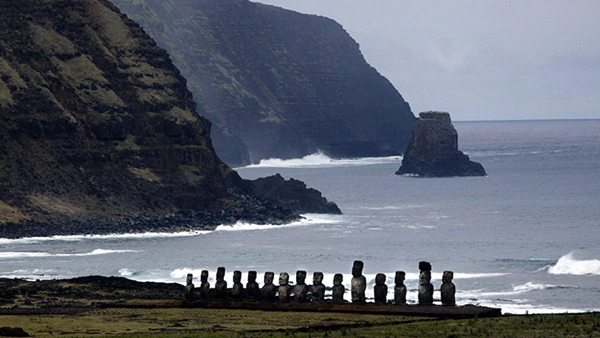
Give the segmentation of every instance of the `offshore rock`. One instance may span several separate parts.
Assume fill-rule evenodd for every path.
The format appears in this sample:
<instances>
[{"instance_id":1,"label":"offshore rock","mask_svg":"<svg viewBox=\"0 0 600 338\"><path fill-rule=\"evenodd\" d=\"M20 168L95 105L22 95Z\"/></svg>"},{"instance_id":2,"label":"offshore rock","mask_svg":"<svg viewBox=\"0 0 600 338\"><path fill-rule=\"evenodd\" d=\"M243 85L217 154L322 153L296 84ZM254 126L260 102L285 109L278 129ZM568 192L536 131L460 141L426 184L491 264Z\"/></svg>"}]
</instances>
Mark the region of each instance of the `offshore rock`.
<instances>
[{"instance_id":1,"label":"offshore rock","mask_svg":"<svg viewBox=\"0 0 600 338\"><path fill-rule=\"evenodd\" d=\"M131 18L142 25L145 31L173 56L174 62L187 80L190 89L203 114L213 122L212 138L219 157L232 166L240 166L267 158L298 158L321 150L330 157L357 157L400 155L407 145L414 117L408 104L389 81L368 64L361 52L358 43L335 21L321 16L309 15L244 0L220 0L202 1L180 0L113 0L116 5Z\"/></svg>"},{"instance_id":2,"label":"offshore rock","mask_svg":"<svg viewBox=\"0 0 600 338\"><path fill-rule=\"evenodd\" d=\"M423 112L414 123L408 147L405 152L400 169L395 173L399 175L415 175L425 177L479 176L485 176L486 172L481 164L471 161L468 156L458 150L458 135L456 130L452 125L449 113L445 112Z\"/></svg>"},{"instance_id":3,"label":"offshore rock","mask_svg":"<svg viewBox=\"0 0 600 338\"><path fill-rule=\"evenodd\" d=\"M306 183L294 179L286 180L279 174L250 181L253 185L255 195L260 198L270 202L285 209L288 209L295 213L303 214L308 213L335 214L342 214L341 210L334 202L330 202L322 196L321 192L311 188L307 188Z\"/></svg>"}]
</instances>

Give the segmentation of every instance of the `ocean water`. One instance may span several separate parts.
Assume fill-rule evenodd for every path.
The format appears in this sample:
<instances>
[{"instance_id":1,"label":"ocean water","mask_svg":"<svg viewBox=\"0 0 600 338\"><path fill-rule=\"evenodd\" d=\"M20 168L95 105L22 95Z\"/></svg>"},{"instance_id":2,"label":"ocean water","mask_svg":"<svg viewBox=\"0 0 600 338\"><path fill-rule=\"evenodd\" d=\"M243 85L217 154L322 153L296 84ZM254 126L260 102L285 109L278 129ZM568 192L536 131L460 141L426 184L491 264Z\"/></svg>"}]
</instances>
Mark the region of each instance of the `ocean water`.
<instances>
[{"instance_id":1,"label":"ocean water","mask_svg":"<svg viewBox=\"0 0 600 338\"><path fill-rule=\"evenodd\" d=\"M288 272L294 281L296 269L307 270L311 282L313 271L325 272L325 285L332 285L333 273L343 273L346 286L350 283L352 262L357 259L364 261L368 283L367 296L372 297L375 274L386 273L390 292L387 298L393 298L393 277L396 270L406 271L409 303L416 303L419 261L429 261L433 267L434 298L438 300L443 270L454 271L457 303L501 307L504 313L552 313L600 311L600 120L570 121L454 122L459 134L459 148L486 168L488 177L454 178L418 178L393 175L402 162L400 157L333 160L320 153L294 160L266 160L257 165L237 169L241 176L250 179L280 173L285 177L303 180L340 206L344 215L306 215L304 220L284 226L263 226L239 223L234 226L221 226L216 232L159 233L105 236L76 236L11 240L0 238L0 277L38 279L65 278L88 275L122 276L141 281L160 281L184 283L186 274L192 272L197 279L202 269L209 269L212 285L219 265L227 268L226 280L231 283L233 270L242 270L244 284L248 270L258 270L261 283L264 271Z\"/></svg>"}]
</instances>

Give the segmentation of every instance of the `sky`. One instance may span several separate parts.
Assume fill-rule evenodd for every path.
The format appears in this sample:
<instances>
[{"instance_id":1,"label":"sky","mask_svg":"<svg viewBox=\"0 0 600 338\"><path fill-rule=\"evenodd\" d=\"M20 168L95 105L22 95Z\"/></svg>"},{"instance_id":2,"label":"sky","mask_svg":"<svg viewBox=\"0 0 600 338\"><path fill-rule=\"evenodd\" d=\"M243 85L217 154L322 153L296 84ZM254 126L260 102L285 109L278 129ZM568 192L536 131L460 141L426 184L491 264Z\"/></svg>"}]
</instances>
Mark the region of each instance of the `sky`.
<instances>
[{"instance_id":1,"label":"sky","mask_svg":"<svg viewBox=\"0 0 600 338\"><path fill-rule=\"evenodd\" d=\"M600 0L429 0L259 0L255 2L274 5L303 13L320 15L334 19L357 41L366 60L391 82L409 104L415 115L423 111L437 110L449 112L454 121L600 118Z\"/></svg>"}]
</instances>

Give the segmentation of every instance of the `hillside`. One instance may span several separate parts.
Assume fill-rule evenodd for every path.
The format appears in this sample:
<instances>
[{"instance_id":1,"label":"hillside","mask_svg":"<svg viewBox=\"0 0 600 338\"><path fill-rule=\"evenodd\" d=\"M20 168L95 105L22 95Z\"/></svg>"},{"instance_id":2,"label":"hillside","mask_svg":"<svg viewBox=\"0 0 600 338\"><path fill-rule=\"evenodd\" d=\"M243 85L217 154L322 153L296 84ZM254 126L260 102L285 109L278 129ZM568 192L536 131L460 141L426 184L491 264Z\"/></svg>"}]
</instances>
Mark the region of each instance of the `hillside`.
<instances>
[{"instance_id":1,"label":"hillside","mask_svg":"<svg viewBox=\"0 0 600 338\"><path fill-rule=\"evenodd\" d=\"M216 156L209 135L211 123L201 116L203 112L194 102L184 79L172 63L166 51L162 49L134 22L126 18L114 5L104 0L30 0L26 1L2 1L0 40L0 225L0 235L19 236L26 233L47 235L85 232L142 231L163 226L171 229L191 226L189 220L209 225L221 222L247 219L259 222L278 222L295 218L286 211L266 205L252 194L252 188ZM26 229L15 235L16 227ZM119 229L125 219L127 225Z\"/></svg>"},{"instance_id":2,"label":"hillside","mask_svg":"<svg viewBox=\"0 0 600 338\"><path fill-rule=\"evenodd\" d=\"M163 47L169 51L175 64L186 78L190 89L203 114L214 123L212 137L218 154L229 165L238 166L270 157L285 158L301 157L320 150L332 157L382 156L402 153L406 147L414 118L409 106L388 80L367 63L361 53L358 45L339 24L328 18L302 14L280 8L253 3L245 0L114 0L115 4L131 18L137 22Z\"/></svg>"}]
</instances>

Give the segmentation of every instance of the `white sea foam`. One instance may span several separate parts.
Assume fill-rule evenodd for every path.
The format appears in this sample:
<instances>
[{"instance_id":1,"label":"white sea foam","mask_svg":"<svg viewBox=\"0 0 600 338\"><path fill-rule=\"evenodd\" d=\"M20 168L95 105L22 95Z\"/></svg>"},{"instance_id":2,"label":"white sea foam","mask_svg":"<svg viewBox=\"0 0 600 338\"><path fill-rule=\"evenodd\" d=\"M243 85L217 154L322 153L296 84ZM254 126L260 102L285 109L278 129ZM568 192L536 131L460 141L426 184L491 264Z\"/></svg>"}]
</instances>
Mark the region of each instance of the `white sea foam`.
<instances>
[{"instance_id":1,"label":"white sea foam","mask_svg":"<svg viewBox=\"0 0 600 338\"><path fill-rule=\"evenodd\" d=\"M558 260L556 264L548 268L548 274L560 275L564 274L573 275L600 275L600 260L595 259L593 260L575 260L573 257L573 252L563 256Z\"/></svg>"},{"instance_id":2,"label":"white sea foam","mask_svg":"<svg viewBox=\"0 0 600 338\"><path fill-rule=\"evenodd\" d=\"M194 230L196 231L172 232L155 232L122 234L96 235L51 236L53 237L36 237L13 239L0 238L0 245L11 244L32 244L52 241L75 242L89 240L116 239L114 240L131 239L173 238L182 237L191 237L205 235L214 232L210 231ZM333 224L341 222L343 216L339 215L319 214L304 214L302 219L295 222L279 225L262 225L243 222L239 222L230 226L226 225L218 226L215 231L234 231L257 230L266 230L275 228L288 227L317 224Z\"/></svg>"},{"instance_id":3,"label":"white sea foam","mask_svg":"<svg viewBox=\"0 0 600 338\"><path fill-rule=\"evenodd\" d=\"M187 237L203 235L212 232L210 231L187 231L185 232L153 232L141 233L119 234L97 235L81 235L63 236L41 237L36 237L13 239L0 238L0 245L7 244L32 244L51 241L74 242L99 239L115 239L119 240L124 239L141 239L156 238L179 237Z\"/></svg>"},{"instance_id":4,"label":"white sea foam","mask_svg":"<svg viewBox=\"0 0 600 338\"><path fill-rule=\"evenodd\" d=\"M345 159L333 159L319 151L319 152L296 159L288 159L288 160L273 158L261 160L259 164L251 165L236 169L251 168L317 168L337 167L360 166L391 163L400 163L403 157L399 156L365 158Z\"/></svg>"},{"instance_id":5,"label":"white sea foam","mask_svg":"<svg viewBox=\"0 0 600 338\"><path fill-rule=\"evenodd\" d=\"M342 222L343 216L339 215L319 214L304 214L302 219L298 221L286 224L276 225L271 224L263 225L242 222L238 222L232 225L221 225L217 227L215 231L239 231L262 230L266 230L278 228L292 227L319 224L334 224Z\"/></svg>"},{"instance_id":6,"label":"white sea foam","mask_svg":"<svg viewBox=\"0 0 600 338\"><path fill-rule=\"evenodd\" d=\"M67 254L61 253L37 252L0 252L0 260L5 259L35 258L46 257L76 257L93 256L111 254L141 252L134 250L111 250L97 249L90 252L84 253Z\"/></svg>"}]
</instances>

